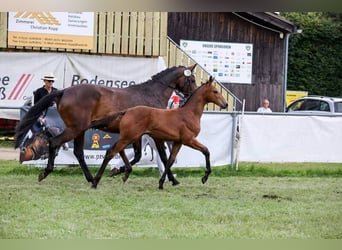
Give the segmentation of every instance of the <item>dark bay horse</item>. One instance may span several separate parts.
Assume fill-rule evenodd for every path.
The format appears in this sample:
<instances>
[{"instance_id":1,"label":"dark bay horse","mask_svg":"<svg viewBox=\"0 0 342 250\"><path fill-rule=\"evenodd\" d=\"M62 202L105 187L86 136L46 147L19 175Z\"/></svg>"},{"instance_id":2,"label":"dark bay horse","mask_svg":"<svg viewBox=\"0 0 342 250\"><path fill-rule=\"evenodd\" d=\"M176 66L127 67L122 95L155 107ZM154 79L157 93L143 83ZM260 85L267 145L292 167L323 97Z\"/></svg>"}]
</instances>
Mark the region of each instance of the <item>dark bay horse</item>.
<instances>
[{"instance_id":1,"label":"dark bay horse","mask_svg":"<svg viewBox=\"0 0 342 250\"><path fill-rule=\"evenodd\" d=\"M177 90L188 96L191 92L197 88L195 77L193 73L196 64L188 67L181 66L169 68L155 75L148 81L137 85L133 85L126 88L113 88L102 86L85 84L72 86L52 93L44 97L31 108L25 115L16 128L15 139L15 148L19 147L21 142L34 123L44 110L46 110L53 102L57 102L57 109L65 125L65 130L60 134L50 139L49 143L48 162L46 168L38 175L38 180L41 181L45 178L53 171L56 152L62 144L74 139L74 153L81 167L88 182L93 183L94 180L84 159L84 151L83 151L85 131L90 128L92 121L98 120L104 118L110 114L132 107L140 105L162 108L166 108L169 99L173 91ZM135 156L131 163L134 164L140 160L141 156L141 148L140 141L136 141L134 145ZM156 140L158 151L162 160L166 164L167 159L164 147L164 142ZM123 149L120 154L123 159L128 160ZM104 127L98 126L99 129L106 131Z\"/></svg>"},{"instance_id":2,"label":"dark bay horse","mask_svg":"<svg viewBox=\"0 0 342 250\"><path fill-rule=\"evenodd\" d=\"M25 161L41 159L46 159L48 156L48 136L43 133L41 133L37 135L28 139L25 147L24 150L21 150L19 158L20 163L21 163Z\"/></svg>"},{"instance_id":3,"label":"dark bay horse","mask_svg":"<svg viewBox=\"0 0 342 250\"><path fill-rule=\"evenodd\" d=\"M206 168L205 175L202 179L202 183L206 182L211 171L209 151L207 147L199 142L196 138L200 131L200 121L205 105L210 102L214 103L222 108L226 108L228 105L225 99L218 91L213 83L213 78L210 77L208 81L195 90L182 107L175 109L166 110L144 106L139 106L125 110L107 117L107 118L99 120L93 122L92 127L104 127L107 131L120 129L120 135L118 140L111 148L107 150L104 160L94 179L93 188L98 184L105 169L108 163L117 153L121 151L130 144L138 140L143 134L147 134L157 139L173 142L173 146L163 174L159 181L159 189L163 189L163 185L167 174L170 181L174 179L170 169L175 160L180 149L183 144L203 153L206 161ZM132 170L128 161L125 161L126 167L126 175L128 176Z\"/></svg>"}]
</instances>

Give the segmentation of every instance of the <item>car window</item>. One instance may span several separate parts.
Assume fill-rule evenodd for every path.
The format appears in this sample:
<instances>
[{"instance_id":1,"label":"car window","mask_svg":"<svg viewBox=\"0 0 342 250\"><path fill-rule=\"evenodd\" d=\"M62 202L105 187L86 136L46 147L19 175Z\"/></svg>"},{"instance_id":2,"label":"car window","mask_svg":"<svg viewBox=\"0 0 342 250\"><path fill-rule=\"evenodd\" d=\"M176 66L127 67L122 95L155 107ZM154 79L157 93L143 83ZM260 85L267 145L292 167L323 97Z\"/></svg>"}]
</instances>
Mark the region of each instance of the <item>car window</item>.
<instances>
[{"instance_id":1,"label":"car window","mask_svg":"<svg viewBox=\"0 0 342 250\"><path fill-rule=\"evenodd\" d=\"M334 104L335 112L340 113L342 113L342 102L335 102Z\"/></svg>"},{"instance_id":2,"label":"car window","mask_svg":"<svg viewBox=\"0 0 342 250\"><path fill-rule=\"evenodd\" d=\"M302 110L319 111L321 111L321 101L319 100L306 100L306 101Z\"/></svg>"},{"instance_id":3,"label":"car window","mask_svg":"<svg viewBox=\"0 0 342 250\"><path fill-rule=\"evenodd\" d=\"M304 100L299 100L294 102L288 107L288 111L293 111L302 110L303 105L304 107L303 103L304 105Z\"/></svg>"},{"instance_id":4,"label":"car window","mask_svg":"<svg viewBox=\"0 0 342 250\"><path fill-rule=\"evenodd\" d=\"M327 102L323 101L321 101L320 104L320 109L318 110L323 111L330 112L331 111L330 108L329 104Z\"/></svg>"},{"instance_id":5,"label":"car window","mask_svg":"<svg viewBox=\"0 0 342 250\"><path fill-rule=\"evenodd\" d=\"M331 112L331 110L330 106L328 102L322 100L308 99L304 99L302 100L298 100L293 103L288 107L287 111L318 111ZM340 108L342 109L342 103Z\"/></svg>"}]
</instances>

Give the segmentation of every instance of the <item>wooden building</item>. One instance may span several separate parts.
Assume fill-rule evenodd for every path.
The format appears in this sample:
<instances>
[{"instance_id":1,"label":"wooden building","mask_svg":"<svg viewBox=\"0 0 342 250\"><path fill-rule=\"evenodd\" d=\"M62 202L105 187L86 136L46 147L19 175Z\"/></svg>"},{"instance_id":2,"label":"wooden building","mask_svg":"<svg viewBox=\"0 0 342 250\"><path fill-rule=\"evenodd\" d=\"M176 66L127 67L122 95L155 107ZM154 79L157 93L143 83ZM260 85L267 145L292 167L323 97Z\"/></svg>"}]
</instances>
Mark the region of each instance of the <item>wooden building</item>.
<instances>
[{"instance_id":1,"label":"wooden building","mask_svg":"<svg viewBox=\"0 0 342 250\"><path fill-rule=\"evenodd\" d=\"M287 63L287 54L288 38L290 34L297 32L297 27L293 24L274 13L260 12L256 13L246 12L226 12L222 13L216 12L179 12L175 13L168 13L168 36L179 45L181 39L187 40L242 43L253 43L252 84L221 83L227 88L240 100L245 100L245 111L255 111L261 104L263 98L269 98L272 111L284 111L286 85Z\"/></svg>"},{"instance_id":2,"label":"wooden building","mask_svg":"<svg viewBox=\"0 0 342 250\"><path fill-rule=\"evenodd\" d=\"M159 56L163 57L168 67L182 65L186 66L195 62L178 47L180 39L204 41L248 43L253 43L252 84L216 83L228 101L230 110L241 110L241 101L246 100L246 111L254 111L260 104L262 99L266 97L270 99L271 107L274 111L282 111L285 101L287 53L287 46L289 34L296 32L296 26L275 14L263 12L258 13L242 12L182 12L178 13L156 12L101 12L95 13L94 46L93 50L86 50L40 47L7 46L7 37L8 13L0 11L0 51L21 51L75 53L120 56L154 57ZM202 67L196 67L196 77L199 82L204 82L208 77L208 73ZM208 105L207 110L217 110L216 105Z\"/></svg>"}]
</instances>

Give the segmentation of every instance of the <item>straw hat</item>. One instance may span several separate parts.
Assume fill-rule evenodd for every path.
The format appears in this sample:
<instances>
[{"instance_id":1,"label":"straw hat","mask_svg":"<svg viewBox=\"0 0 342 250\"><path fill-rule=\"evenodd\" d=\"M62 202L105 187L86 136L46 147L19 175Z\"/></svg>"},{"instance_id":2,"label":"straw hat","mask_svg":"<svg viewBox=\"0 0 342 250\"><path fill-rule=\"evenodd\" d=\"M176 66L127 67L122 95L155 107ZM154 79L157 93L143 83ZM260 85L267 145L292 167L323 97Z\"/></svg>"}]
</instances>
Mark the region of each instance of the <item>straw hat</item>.
<instances>
[{"instance_id":1,"label":"straw hat","mask_svg":"<svg viewBox=\"0 0 342 250\"><path fill-rule=\"evenodd\" d=\"M49 73L45 74L45 76L40 79L42 80L51 80L55 81L57 79L54 75L53 73Z\"/></svg>"}]
</instances>

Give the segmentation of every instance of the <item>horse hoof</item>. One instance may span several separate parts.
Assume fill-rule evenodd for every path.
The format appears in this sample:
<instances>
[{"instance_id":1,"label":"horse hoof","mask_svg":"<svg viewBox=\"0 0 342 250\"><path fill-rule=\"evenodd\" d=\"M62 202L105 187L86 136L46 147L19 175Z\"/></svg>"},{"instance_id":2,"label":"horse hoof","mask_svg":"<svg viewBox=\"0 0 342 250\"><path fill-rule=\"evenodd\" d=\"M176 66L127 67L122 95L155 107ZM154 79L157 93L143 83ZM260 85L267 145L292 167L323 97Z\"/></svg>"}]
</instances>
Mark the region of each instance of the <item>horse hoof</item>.
<instances>
[{"instance_id":1,"label":"horse hoof","mask_svg":"<svg viewBox=\"0 0 342 250\"><path fill-rule=\"evenodd\" d=\"M206 176L202 177L201 181L202 179L202 184L205 184L208 178L209 177Z\"/></svg>"},{"instance_id":2,"label":"horse hoof","mask_svg":"<svg viewBox=\"0 0 342 250\"><path fill-rule=\"evenodd\" d=\"M163 190L163 186L161 185L159 185L159 190Z\"/></svg>"},{"instance_id":3,"label":"horse hoof","mask_svg":"<svg viewBox=\"0 0 342 250\"><path fill-rule=\"evenodd\" d=\"M97 185L96 184L92 184L91 187L92 189L96 189L97 187Z\"/></svg>"},{"instance_id":4,"label":"horse hoof","mask_svg":"<svg viewBox=\"0 0 342 250\"><path fill-rule=\"evenodd\" d=\"M38 177L38 181L41 182L44 178L45 180L45 176L46 177L44 172L41 172Z\"/></svg>"},{"instance_id":5,"label":"horse hoof","mask_svg":"<svg viewBox=\"0 0 342 250\"><path fill-rule=\"evenodd\" d=\"M113 177L120 174L120 170L116 168L113 168L108 175L109 177Z\"/></svg>"},{"instance_id":6,"label":"horse hoof","mask_svg":"<svg viewBox=\"0 0 342 250\"><path fill-rule=\"evenodd\" d=\"M128 177L124 176L123 175L122 179L124 183L127 181Z\"/></svg>"},{"instance_id":7,"label":"horse hoof","mask_svg":"<svg viewBox=\"0 0 342 250\"><path fill-rule=\"evenodd\" d=\"M180 184L180 182L175 179L172 183L172 186L175 186Z\"/></svg>"}]
</instances>

